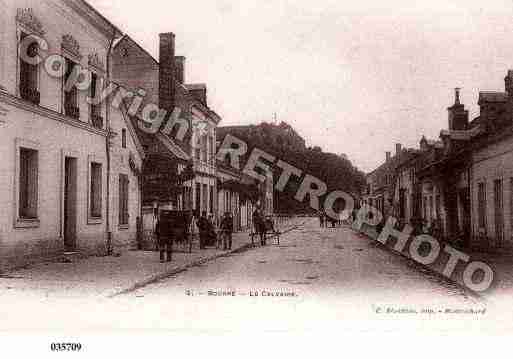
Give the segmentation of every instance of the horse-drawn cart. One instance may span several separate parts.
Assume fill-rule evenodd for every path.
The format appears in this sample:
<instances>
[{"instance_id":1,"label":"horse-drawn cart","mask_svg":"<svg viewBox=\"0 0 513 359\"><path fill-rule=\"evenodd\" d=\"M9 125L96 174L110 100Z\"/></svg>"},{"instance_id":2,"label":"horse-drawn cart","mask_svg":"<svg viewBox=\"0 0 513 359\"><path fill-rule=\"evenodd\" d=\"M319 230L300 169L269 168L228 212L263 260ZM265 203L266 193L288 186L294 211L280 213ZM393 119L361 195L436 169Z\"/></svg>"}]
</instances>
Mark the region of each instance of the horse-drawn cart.
<instances>
[{"instance_id":1,"label":"horse-drawn cart","mask_svg":"<svg viewBox=\"0 0 513 359\"><path fill-rule=\"evenodd\" d=\"M189 211L164 210L160 212L161 230L161 235L165 235L172 241L172 245L179 244L185 252L192 253L192 245L193 239L189 229L192 218Z\"/></svg>"}]
</instances>

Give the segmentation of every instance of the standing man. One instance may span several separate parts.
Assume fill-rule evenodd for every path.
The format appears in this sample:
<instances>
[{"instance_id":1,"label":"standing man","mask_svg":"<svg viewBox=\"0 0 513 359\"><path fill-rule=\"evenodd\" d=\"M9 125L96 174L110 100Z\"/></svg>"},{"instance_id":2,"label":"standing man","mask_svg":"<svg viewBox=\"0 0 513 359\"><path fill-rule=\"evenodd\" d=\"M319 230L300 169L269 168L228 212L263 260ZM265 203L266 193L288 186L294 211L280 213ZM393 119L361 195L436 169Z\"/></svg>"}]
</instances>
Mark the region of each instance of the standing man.
<instances>
[{"instance_id":1,"label":"standing man","mask_svg":"<svg viewBox=\"0 0 513 359\"><path fill-rule=\"evenodd\" d=\"M255 233L258 233L260 237L260 242L262 246L265 246L265 225L263 217L259 206L255 209L255 210L253 214L253 221L255 229Z\"/></svg>"},{"instance_id":2,"label":"standing man","mask_svg":"<svg viewBox=\"0 0 513 359\"><path fill-rule=\"evenodd\" d=\"M208 225L208 220L206 215L206 211L203 211L200 218L199 219L197 225L198 225L200 241L200 249L204 249L205 247L208 234L209 224Z\"/></svg>"},{"instance_id":3,"label":"standing man","mask_svg":"<svg viewBox=\"0 0 513 359\"><path fill-rule=\"evenodd\" d=\"M231 250L232 246L233 223L233 219L230 212L226 212L221 223L221 229L223 237L223 250Z\"/></svg>"},{"instance_id":4,"label":"standing man","mask_svg":"<svg viewBox=\"0 0 513 359\"><path fill-rule=\"evenodd\" d=\"M199 238L199 234L198 221L197 217L194 211L190 210L190 225L189 230L191 243L193 243L196 238L198 238L201 247L201 242Z\"/></svg>"},{"instance_id":5,"label":"standing man","mask_svg":"<svg viewBox=\"0 0 513 359\"><path fill-rule=\"evenodd\" d=\"M157 213L157 221L156 225L155 232L157 239L160 255L160 262L162 263L166 262L170 262L172 257L172 237L170 232L169 223L163 220L162 210Z\"/></svg>"}]
</instances>

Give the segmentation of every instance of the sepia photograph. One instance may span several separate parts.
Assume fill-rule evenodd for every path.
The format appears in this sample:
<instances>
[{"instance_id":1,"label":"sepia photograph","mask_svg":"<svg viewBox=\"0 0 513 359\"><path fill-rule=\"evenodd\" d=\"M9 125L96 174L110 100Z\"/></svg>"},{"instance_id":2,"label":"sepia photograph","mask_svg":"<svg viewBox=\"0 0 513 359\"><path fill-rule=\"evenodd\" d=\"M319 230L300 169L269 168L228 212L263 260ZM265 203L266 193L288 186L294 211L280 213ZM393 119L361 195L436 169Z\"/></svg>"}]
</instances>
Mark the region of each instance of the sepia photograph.
<instances>
[{"instance_id":1,"label":"sepia photograph","mask_svg":"<svg viewBox=\"0 0 513 359\"><path fill-rule=\"evenodd\" d=\"M192 338L186 355L195 357L216 336L239 335L259 354L259 342L270 333L288 334L299 354L305 333L443 334L504 336L513 334L513 158L513 2L504 0L478 1L393 1L171 0L0 0L0 336L0 342L15 345L10 339L38 332L43 340L31 347L37 353L90 354L102 347L115 347L87 337L103 333L124 336L123 350L145 354L142 343L166 353L166 341L186 334ZM27 339L17 353L31 349ZM135 332L150 339L129 339ZM307 356L331 355L315 351Z\"/></svg>"}]
</instances>

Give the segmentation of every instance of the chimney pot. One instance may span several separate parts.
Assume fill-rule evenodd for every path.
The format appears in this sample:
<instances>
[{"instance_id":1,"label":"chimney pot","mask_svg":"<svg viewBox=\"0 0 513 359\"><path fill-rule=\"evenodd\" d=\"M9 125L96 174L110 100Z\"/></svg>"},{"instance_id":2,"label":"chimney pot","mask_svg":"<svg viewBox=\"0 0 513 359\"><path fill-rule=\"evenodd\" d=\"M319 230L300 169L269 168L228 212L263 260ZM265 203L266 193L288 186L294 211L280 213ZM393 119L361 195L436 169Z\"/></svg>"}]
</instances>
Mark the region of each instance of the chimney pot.
<instances>
[{"instance_id":1,"label":"chimney pot","mask_svg":"<svg viewBox=\"0 0 513 359\"><path fill-rule=\"evenodd\" d=\"M455 104L458 105L460 104L460 92L461 88L455 88Z\"/></svg>"},{"instance_id":2,"label":"chimney pot","mask_svg":"<svg viewBox=\"0 0 513 359\"><path fill-rule=\"evenodd\" d=\"M183 56L175 56L175 77L178 83L183 84L185 83L185 66L186 58Z\"/></svg>"},{"instance_id":3,"label":"chimney pot","mask_svg":"<svg viewBox=\"0 0 513 359\"><path fill-rule=\"evenodd\" d=\"M402 144L398 143L396 143L396 155L399 155L401 152L402 148Z\"/></svg>"},{"instance_id":4,"label":"chimney pot","mask_svg":"<svg viewBox=\"0 0 513 359\"><path fill-rule=\"evenodd\" d=\"M455 88L455 104L448 108L448 120L449 130L466 130L468 127L468 112L460 102L460 88Z\"/></svg>"}]
</instances>

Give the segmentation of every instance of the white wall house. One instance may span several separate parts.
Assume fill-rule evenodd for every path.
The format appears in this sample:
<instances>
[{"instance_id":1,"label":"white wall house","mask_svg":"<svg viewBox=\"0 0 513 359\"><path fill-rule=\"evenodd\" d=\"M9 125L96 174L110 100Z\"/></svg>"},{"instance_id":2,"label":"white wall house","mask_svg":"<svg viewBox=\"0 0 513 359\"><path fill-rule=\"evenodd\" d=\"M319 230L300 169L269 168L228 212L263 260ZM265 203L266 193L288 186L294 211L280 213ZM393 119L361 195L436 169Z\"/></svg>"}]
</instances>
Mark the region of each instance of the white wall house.
<instances>
[{"instance_id":1,"label":"white wall house","mask_svg":"<svg viewBox=\"0 0 513 359\"><path fill-rule=\"evenodd\" d=\"M472 158L471 188L472 204L472 241L474 246L488 249L513 248L513 137L510 129L500 134L490 138L488 142L474 152Z\"/></svg>"},{"instance_id":2,"label":"white wall house","mask_svg":"<svg viewBox=\"0 0 513 359\"><path fill-rule=\"evenodd\" d=\"M2 11L0 25L0 191L0 255L2 268L8 268L67 251L78 251L88 253L105 253L110 232L114 243L127 243L135 238L135 221L139 213L140 201L137 169L141 164L143 153L121 110L113 110L105 103L93 106L86 101L87 96L94 96L93 86L82 89L76 87L66 88L64 80L73 73L66 71L51 75L43 62L39 65L28 64L20 55L20 42L27 36L35 35L40 39L39 46L33 45L28 51L31 56L36 52L44 59L53 54L62 58L68 69L81 69L99 84L108 77L107 56L114 38L121 36L119 30L82 0L1 0ZM107 140L110 136L112 145L110 152L110 173Z\"/></svg>"}]
</instances>

